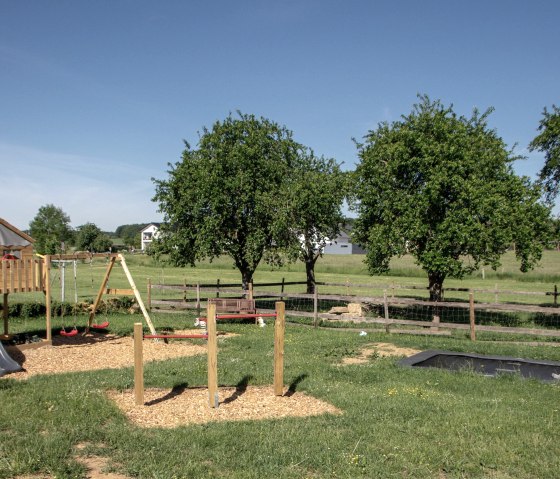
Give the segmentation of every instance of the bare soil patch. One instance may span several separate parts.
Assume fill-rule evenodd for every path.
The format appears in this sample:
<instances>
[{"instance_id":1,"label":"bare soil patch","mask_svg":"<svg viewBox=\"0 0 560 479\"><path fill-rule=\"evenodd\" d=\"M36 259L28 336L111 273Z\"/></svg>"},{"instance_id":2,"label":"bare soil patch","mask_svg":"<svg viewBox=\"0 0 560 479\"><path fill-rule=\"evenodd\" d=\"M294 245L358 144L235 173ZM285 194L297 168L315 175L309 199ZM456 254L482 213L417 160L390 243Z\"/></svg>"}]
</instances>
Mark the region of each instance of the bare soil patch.
<instances>
[{"instance_id":1,"label":"bare soil patch","mask_svg":"<svg viewBox=\"0 0 560 479\"><path fill-rule=\"evenodd\" d=\"M10 354L26 371L8 374L2 377L8 378L23 379L40 374L50 374L130 367L134 364L133 337L121 337L109 334L93 333L85 336L80 335L72 337L57 336L53 338L53 345L40 348L14 352L10 350ZM143 344L143 350L145 362L197 355L207 353L206 344L196 344L189 340L173 340L168 343L161 341L145 340ZM201 330L183 330L174 332L180 334L201 333ZM232 335L219 335L219 341Z\"/></svg>"},{"instance_id":2,"label":"bare soil patch","mask_svg":"<svg viewBox=\"0 0 560 479\"><path fill-rule=\"evenodd\" d=\"M272 385L267 387L247 387L239 388L229 387L219 388L219 408L210 408L207 388L196 388L168 390L160 389L145 389L145 404L137 407L134 402L134 392L130 390L121 392L109 391L108 395L135 425L147 428L151 427L170 428L185 425L224 421L258 420L289 417L304 417L325 414L342 414L341 410L326 402L312 397L300 392L287 392L282 396L275 396Z\"/></svg>"},{"instance_id":3,"label":"bare soil patch","mask_svg":"<svg viewBox=\"0 0 560 479\"><path fill-rule=\"evenodd\" d=\"M373 344L365 346L360 352L358 356L348 357L342 360L342 365L363 364L368 362L372 356L383 357L407 357L418 353L421 351L412 348L400 347L391 343L373 343Z\"/></svg>"}]
</instances>

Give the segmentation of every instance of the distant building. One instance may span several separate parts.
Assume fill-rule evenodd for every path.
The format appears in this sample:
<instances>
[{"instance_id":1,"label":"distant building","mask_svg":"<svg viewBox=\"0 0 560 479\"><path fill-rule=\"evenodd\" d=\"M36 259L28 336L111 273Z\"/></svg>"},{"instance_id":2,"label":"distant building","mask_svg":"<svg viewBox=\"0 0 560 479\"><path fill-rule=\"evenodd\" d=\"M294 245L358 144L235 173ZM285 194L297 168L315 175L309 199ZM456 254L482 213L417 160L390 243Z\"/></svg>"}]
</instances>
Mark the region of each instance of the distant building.
<instances>
[{"instance_id":1,"label":"distant building","mask_svg":"<svg viewBox=\"0 0 560 479\"><path fill-rule=\"evenodd\" d=\"M141 231L141 250L144 251L148 248L154 239L156 239L158 234L161 223L151 223L145 227Z\"/></svg>"},{"instance_id":2,"label":"distant building","mask_svg":"<svg viewBox=\"0 0 560 479\"><path fill-rule=\"evenodd\" d=\"M340 235L327 243L324 249L323 254L366 254L366 250L359 245L352 242L350 235L345 231L341 231Z\"/></svg>"},{"instance_id":3,"label":"distant building","mask_svg":"<svg viewBox=\"0 0 560 479\"><path fill-rule=\"evenodd\" d=\"M9 223L0 217L0 259L5 255L12 255L20 259L28 258L33 256L33 244L35 240L28 235Z\"/></svg>"}]
</instances>

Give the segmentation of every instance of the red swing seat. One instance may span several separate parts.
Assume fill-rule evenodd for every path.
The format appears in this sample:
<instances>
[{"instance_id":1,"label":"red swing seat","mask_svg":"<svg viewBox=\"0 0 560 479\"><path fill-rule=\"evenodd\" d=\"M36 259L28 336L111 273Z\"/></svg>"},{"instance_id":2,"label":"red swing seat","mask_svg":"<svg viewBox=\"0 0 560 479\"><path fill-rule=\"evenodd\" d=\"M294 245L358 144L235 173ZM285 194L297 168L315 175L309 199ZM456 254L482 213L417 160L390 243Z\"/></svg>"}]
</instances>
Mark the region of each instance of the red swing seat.
<instances>
[{"instance_id":1,"label":"red swing seat","mask_svg":"<svg viewBox=\"0 0 560 479\"><path fill-rule=\"evenodd\" d=\"M92 323L91 328L96 329L106 329L109 325L110 323L107 321L104 322L99 324L93 324Z\"/></svg>"},{"instance_id":2,"label":"red swing seat","mask_svg":"<svg viewBox=\"0 0 560 479\"><path fill-rule=\"evenodd\" d=\"M64 328L60 330L59 334L62 336L68 337L72 337L77 335L78 334L78 330L75 326L71 331L67 332Z\"/></svg>"}]
</instances>

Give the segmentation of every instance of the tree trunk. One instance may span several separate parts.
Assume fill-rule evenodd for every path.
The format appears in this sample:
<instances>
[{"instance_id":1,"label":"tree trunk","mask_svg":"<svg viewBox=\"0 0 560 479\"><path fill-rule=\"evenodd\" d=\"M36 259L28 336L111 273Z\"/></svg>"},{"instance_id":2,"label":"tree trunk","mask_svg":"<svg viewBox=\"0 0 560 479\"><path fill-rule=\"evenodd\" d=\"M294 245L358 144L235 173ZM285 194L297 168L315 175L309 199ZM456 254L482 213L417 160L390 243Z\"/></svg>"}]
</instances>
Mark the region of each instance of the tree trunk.
<instances>
[{"instance_id":1,"label":"tree trunk","mask_svg":"<svg viewBox=\"0 0 560 479\"><path fill-rule=\"evenodd\" d=\"M434 273L428 273L429 285L430 301L437 302L441 301L443 298L443 284L445 277L445 275L441 273L436 272Z\"/></svg>"},{"instance_id":2,"label":"tree trunk","mask_svg":"<svg viewBox=\"0 0 560 479\"><path fill-rule=\"evenodd\" d=\"M242 280L242 287L243 291L247 291L249 288L249 284L252 283L253 279L253 270L246 269L239 271L241 272Z\"/></svg>"},{"instance_id":3,"label":"tree trunk","mask_svg":"<svg viewBox=\"0 0 560 479\"><path fill-rule=\"evenodd\" d=\"M306 259L305 263L306 269L307 290L307 294L314 294L315 290L315 281L314 266L317 259Z\"/></svg>"}]
</instances>

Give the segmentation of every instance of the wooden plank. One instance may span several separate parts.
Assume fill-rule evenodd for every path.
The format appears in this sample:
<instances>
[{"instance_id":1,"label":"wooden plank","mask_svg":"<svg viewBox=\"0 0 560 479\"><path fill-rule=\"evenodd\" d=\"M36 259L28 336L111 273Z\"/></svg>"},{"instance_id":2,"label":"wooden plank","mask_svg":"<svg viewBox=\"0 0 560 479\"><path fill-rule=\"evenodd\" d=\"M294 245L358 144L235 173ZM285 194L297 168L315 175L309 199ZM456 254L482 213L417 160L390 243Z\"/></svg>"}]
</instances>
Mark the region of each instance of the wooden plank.
<instances>
[{"instance_id":1,"label":"wooden plank","mask_svg":"<svg viewBox=\"0 0 560 479\"><path fill-rule=\"evenodd\" d=\"M277 396L282 396L284 387L283 375L284 371L284 349L285 327L285 302L276 302L276 318L274 328L274 394Z\"/></svg>"},{"instance_id":2,"label":"wooden plank","mask_svg":"<svg viewBox=\"0 0 560 479\"><path fill-rule=\"evenodd\" d=\"M8 295L9 297L8 293L3 293L3 314L4 334L7 335L9 334L8 313L9 313Z\"/></svg>"},{"instance_id":3,"label":"wooden plank","mask_svg":"<svg viewBox=\"0 0 560 479\"><path fill-rule=\"evenodd\" d=\"M207 316L208 352L207 368L208 376L208 384L209 404L210 408L217 408L219 404L218 397L218 383L217 360L217 345L216 322L216 308L215 304L209 303L207 307Z\"/></svg>"},{"instance_id":4,"label":"wooden plank","mask_svg":"<svg viewBox=\"0 0 560 479\"><path fill-rule=\"evenodd\" d=\"M110 275L116 261L116 256L111 257L106 269L105 275L103 279L90 313L86 330L88 333L90 329L97 310L102 299L104 292L105 292Z\"/></svg>"},{"instance_id":5,"label":"wooden plank","mask_svg":"<svg viewBox=\"0 0 560 479\"><path fill-rule=\"evenodd\" d=\"M144 404L144 384L143 361L143 327L142 323L134 323L134 384L135 404L138 406Z\"/></svg>"},{"instance_id":6,"label":"wooden plank","mask_svg":"<svg viewBox=\"0 0 560 479\"><path fill-rule=\"evenodd\" d=\"M50 256L46 255L44 259L44 267L45 275L44 279L45 287L46 314L46 326L47 340L52 342L52 333L51 329L52 321L51 289L50 272L51 267Z\"/></svg>"},{"instance_id":7,"label":"wooden plank","mask_svg":"<svg viewBox=\"0 0 560 479\"><path fill-rule=\"evenodd\" d=\"M134 295L134 290L132 289L111 288L106 288L105 293L105 294L110 295L126 295L130 296Z\"/></svg>"},{"instance_id":8,"label":"wooden plank","mask_svg":"<svg viewBox=\"0 0 560 479\"><path fill-rule=\"evenodd\" d=\"M127 266L124 256L120 253L118 257L119 260L131 287L133 291L138 304L140 307L151 333L156 335L156 332L149 315L145 307L139 292L135 284L131 274Z\"/></svg>"}]
</instances>

